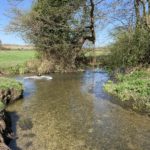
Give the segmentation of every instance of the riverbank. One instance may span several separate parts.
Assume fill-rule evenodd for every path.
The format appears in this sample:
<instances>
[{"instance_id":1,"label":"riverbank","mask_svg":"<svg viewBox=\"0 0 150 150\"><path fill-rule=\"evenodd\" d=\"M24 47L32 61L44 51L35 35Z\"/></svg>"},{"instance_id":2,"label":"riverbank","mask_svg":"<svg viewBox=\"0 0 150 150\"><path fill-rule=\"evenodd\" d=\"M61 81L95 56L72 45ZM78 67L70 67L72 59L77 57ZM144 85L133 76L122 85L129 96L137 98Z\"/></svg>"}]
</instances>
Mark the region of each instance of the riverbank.
<instances>
[{"instance_id":1,"label":"riverbank","mask_svg":"<svg viewBox=\"0 0 150 150\"><path fill-rule=\"evenodd\" d=\"M119 98L120 99L119 104L120 102L136 111L145 112L149 112L150 106L149 93L149 72L144 70L138 69L142 71L132 71L132 72L125 75L116 73L116 82L109 81L105 86L105 90L109 93ZM13 50L11 51L0 51L0 74L6 75L19 74L24 74L28 73L35 74L48 74L51 72L69 72L58 67L50 61L46 60L42 61L36 58L36 52L31 50L25 51ZM95 54L91 51L89 50L86 54L85 52L85 56L88 62L88 65L92 65L92 59L95 55L96 61L97 61L96 66L103 66L105 61L104 61L110 53L108 49L103 49L101 50L97 50L96 49ZM70 70L70 72L80 72L85 70L83 69L78 69L74 70ZM85 68L85 64L84 67L80 67ZM121 70L122 72L125 70Z\"/></svg>"},{"instance_id":2,"label":"riverbank","mask_svg":"<svg viewBox=\"0 0 150 150\"><path fill-rule=\"evenodd\" d=\"M1 77L0 78L0 149L6 150L10 150L7 146L12 139L15 139L15 137L14 133L11 128L11 118L9 117L9 113L5 110L7 106L11 103L12 103L17 100L23 96L23 87L21 83L16 81L12 79Z\"/></svg>"},{"instance_id":3,"label":"riverbank","mask_svg":"<svg viewBox=\"0 0 150 150\"><path fill-rule=\"evenodd\" d=\"M36 59L35 58L36 56L36 52L33 50L8 50L10 51L6 50L0 50L0 75L6 75L19 74L23 74L28 72L29 71L26 65L26 63L30 60Z\"/></svg>"},{"instance_id":4,"label":"riverbank","mask_svg":"<svg viewBox=\"0 0 150 150\"><path fill-rule=\"evenodd\" d=\"M0 99L3 103L7 105L14 102L16 100L20 98L21 96L22 98L23 92L23 87L21 83L16 81L12 79L1 77L0 78Z\"/></svg>"},{"instance_id":5,"label":"riverbank","mask_svg":"<svg viewBox=\"0 0 150 150\"><path fill-rule=\"evenodd\" d=\"M93 68L93 56L95 59L95 67L101 66L104 58L109 54L109 50L107 49L99 48L94 51L89 49L85 50L84 54L80 55L82 56L77 59L76 69L71 69L65 70L60 66L56 63L51 60L45 60L47 59L41 60L38 57L38 53L34 50L12 50L14 49L8 50L0 50L0 76L12 75L23 74L29 74L27 73L36 74L48 74L52 72L76 72L80 72L84 71L87 66L91 67L92 66Z\"/></svg>"},{"instance_id":6,"label":"riverbank","mask_svg":"<svg viewBox=\"0 0 150 150\"><path fill-rule=\"evenodd\" d=\"M114 96L118 98L118 102L123 104L125 106L134 110L142 113L146 113L150 114L150 73L149 69L139 69L141 70L136 70L126 74L117 73L115 76L115 81L112 81L110 80L105 84L104 89L109 93Z\"/></svg>"},{"instance_id":7,"label":"riverbank","mask_svg":"<svg viewBox=\"0 0 150 150\"><path fill-rule=\"evenodd\" d=\"M4 76L24 74L48 74L52 72L79 72L83 71L83 69L71 70L64 70L55 64L51 61L47 60L42 60L37 57L37 55L36 51L32 50L0 50L0 76Z\"/></svg>"}]
</instances>

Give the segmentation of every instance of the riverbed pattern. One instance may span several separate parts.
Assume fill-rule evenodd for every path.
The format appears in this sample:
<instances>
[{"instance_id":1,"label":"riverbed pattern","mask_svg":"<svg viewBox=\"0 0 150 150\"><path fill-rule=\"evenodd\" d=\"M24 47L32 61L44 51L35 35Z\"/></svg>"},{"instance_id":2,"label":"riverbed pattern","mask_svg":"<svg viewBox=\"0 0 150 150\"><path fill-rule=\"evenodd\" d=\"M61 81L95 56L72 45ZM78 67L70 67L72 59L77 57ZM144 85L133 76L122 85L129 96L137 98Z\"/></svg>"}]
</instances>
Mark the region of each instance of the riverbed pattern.
<instances>
[{"instance_id":1,"label":"riverbed pattern","mask_svg":"<svg viewBox=\"0 0 150 150\"><path fill-rule=\"evenodd\" d=\"M150 150L150 118L125 109L118 105L111 102L112 97L105 93L103 89L103 85L109 78L108 74L103 71L95 72L88 70L84 73L68 74L52 74L53 80L23 80L23 77L17 77L17 79L23 82L25 90L24 95L24 99L20 100L8 107L8 111L11 112L11 116L13 121L13 131L15 131L18 136L17 140L11 142L10 147L14 150Z\"/></svg>"}]
</instances>

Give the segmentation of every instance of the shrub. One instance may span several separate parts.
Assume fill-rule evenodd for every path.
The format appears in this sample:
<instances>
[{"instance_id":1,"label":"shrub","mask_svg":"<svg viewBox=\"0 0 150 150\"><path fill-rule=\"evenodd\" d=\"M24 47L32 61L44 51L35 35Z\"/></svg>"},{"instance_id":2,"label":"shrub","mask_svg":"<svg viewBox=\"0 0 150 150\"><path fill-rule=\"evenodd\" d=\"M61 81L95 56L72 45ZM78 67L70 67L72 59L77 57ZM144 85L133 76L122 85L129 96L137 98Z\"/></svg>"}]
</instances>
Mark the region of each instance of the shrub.
<instances>
[{"instance_id":1,"label":"shrub","mask_svg":"<svg viewBox=\"0 0 150 150\"><path fill-rule=\"evenodd\" d=\"M115 39L115 43L111 46L110 50L111 52L106 61L107 65L108 65L112 68L122 67L123 66L125 67L136 66L140 64L150 64L150 35L148 31L144 29L139 29L135 31L131 30L131 32L127 31L120 31L116 33L115 33L114 37Z\"/></svg>"}]
</instances>

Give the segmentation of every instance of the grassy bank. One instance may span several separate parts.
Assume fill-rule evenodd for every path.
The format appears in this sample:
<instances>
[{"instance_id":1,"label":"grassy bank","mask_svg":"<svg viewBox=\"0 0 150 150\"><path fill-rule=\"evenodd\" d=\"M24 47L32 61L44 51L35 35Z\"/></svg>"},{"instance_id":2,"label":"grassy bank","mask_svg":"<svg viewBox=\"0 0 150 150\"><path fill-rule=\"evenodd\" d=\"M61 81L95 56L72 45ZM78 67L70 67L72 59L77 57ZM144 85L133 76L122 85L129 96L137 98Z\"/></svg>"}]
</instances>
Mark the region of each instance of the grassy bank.
<instances>
[{"instance_id":1,"label":"grassy bank","mask_svg":"<svg viewBox=\"0 0 150 150\"><path fill-rule=\"evenodd\" d=\"M125 75L121 74L117 74L116 77L116 82L110 81L104 86L106 87L104 87L107 92L119 98L120 101L125 105L130 107L134 110L142 112L149 112L150 114L150 71L146 70L142 70L138 71L135 71Z\"/></svg>"},{"instance_id":2,"label":"grassy bank","mask_svg":"<svg viewBox=\"0 0 150 150\"><path fill-rule=\"evenodd\" d=\"M19 82L13 79L8 78L0 77L0 102L1 102L6 105L7 105L14 102L15 100L20 99L23 95L23 85Z\"/></svg>"},{"instance_id":3,"label":"grassy bank","mask_svg":"<svg viewBox=\"0 0 150 150\"><path fill-rule=\"evenodd\" d=\"M5 145L11 140L14 135L15 138L15 135L12 130L12 121L10 116L6 110L7 106L12 103L19 99L23 96L23 87L21 83L15 80L7 78L4 78L0 77L0 117L0 136L1 140L0 147L1 150L7 149L11 150Z\"/></svg>"},{"instance_id":4,"label":"grassy bank","mask_svg":"<svg viewBox=\"0 0 150 150\"><path fill-rule=\"evenodd\" d=\"M16 81L17 80L10 79L8 78L0 77L0 90L14 89L18 90L22 90L23 88L22 84L21 83Z\"/></svg>"},{"instance_id":5,"label":"grassy bank","mask_svg":"<svg viewBox=\"0 0 150 150\"><path fill-rule=\"evenodd\" d=\"M61 68L57 68L57 66L51 66L53 65L52 62L47 62L49 61L45 60L41 62L40 60L36 59L36 51L32 50L15 50L11 49L13 50L0 50L0 74L18 74L33 73L37 73L37 72L41 74L49 73L52 69L52 71L60 72L62 71ZM93 65L93 57L97 58L96 59L96 61L95 65L98 66L102 63L103 58L107 56L109 53L108 49L106 48L99 48L98 50L97 48L93 54L93 50L89 49L84 50L87 52L84 55L85 61L82 62L82 57L81 59L81 63L82 65L77 66L79 70L81 68L83 69L88 65Z\"/></svg>"},{"instance_id":6,"label":"grassy bank","mask_svg":"<svg viewBox=\"0 0 150 150\"><path fill-rule=\"evenodd\" d=\"M26 69L25 63L30 60L35 58L35 51L31 50L25 51L19 51L15 50L7 51L2 51L1 49L0 54L0 71L5 73L8 74L12 74L21 73L19 74L26 72L27 68Z\"/></svg>"}]
</instances>

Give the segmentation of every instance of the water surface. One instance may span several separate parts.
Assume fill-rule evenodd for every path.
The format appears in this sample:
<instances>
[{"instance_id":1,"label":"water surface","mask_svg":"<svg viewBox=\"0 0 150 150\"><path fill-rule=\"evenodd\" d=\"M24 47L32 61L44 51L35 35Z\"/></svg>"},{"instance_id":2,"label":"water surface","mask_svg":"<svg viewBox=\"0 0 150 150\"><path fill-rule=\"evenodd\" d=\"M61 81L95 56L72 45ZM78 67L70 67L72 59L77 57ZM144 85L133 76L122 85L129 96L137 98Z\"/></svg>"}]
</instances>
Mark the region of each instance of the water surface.
<instances>
[{"instance_id":1,"label":"water surface","mask_svg":"<svg viewBox=\"0 0 150 150\"><path fill-rule=\"evenodd\" d=\"M25 88L24 99L16 102L7 109L11 112L13 119L13 127L19 137L17 140L11 143L11 148L14 150L20 149L25 150L150 150L150 118L135 113L124 109L118 105L114 104L109 100L111 99L103 90L103 85L109 78L106 72L93 73L92 71L86 71L85 73L79 74L58 74L52 75L54 79L49 81L45 80L23 80L23 77L17 78L24 83ZM29 129L24 130L19 124L21 119L26 119L33 123Z\"/></svg>"}]
</instances>

